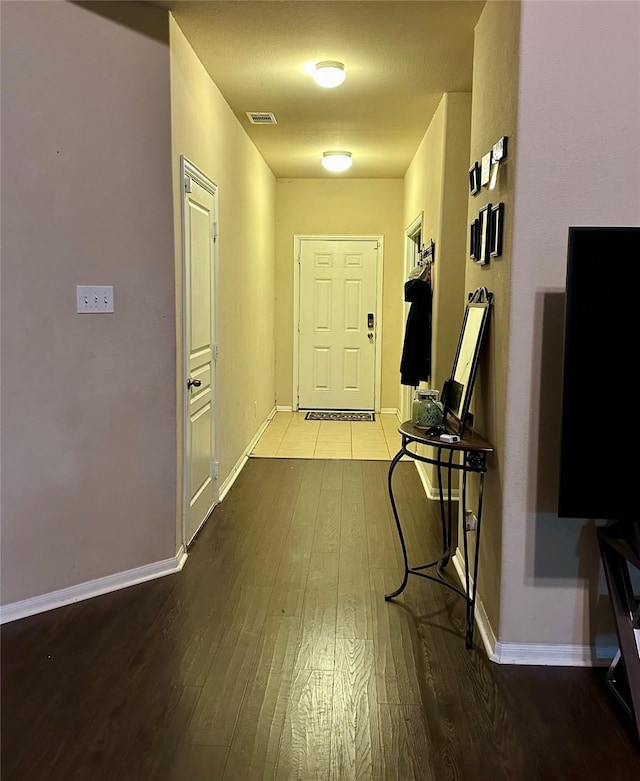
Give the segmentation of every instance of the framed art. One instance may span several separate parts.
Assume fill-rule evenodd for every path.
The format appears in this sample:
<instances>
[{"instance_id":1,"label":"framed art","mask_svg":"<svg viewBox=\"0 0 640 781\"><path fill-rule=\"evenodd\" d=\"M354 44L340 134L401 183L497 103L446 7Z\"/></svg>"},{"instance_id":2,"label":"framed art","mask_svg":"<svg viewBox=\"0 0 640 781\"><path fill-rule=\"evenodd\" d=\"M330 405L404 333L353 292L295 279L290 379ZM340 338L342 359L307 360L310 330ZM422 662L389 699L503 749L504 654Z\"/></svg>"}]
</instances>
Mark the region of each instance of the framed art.
<instances>
[{"instance_id":1,"label":"framed art","mask_svg":"<svg viewBox=\"0 0 640 781\"><path fill-rule=\"evenodd\" d=\"M504 220L504 203L500 202L491 209L491 225L490 248L489 257L497 257L502 255L503 234Z\"/></svg>"},{"instance_id":2,"label":"framed art","mask_svg":"<svg viewBox=\"0 0 640 781\"><path fill-rule=\"evenodd\" d=\"M478 240L476 262L482 265L488 263L490 255L491 245L491 234L492 222L491 218L492 208L492 204L489 203L480 209L478 217Z\"/></svg>"},{"instance_id":3,"label":"framed art","mask_svg":"<svg viewBox=\"0 0 640 781\"><path fill-rule=\"evenodd\" d=\"M469 246L469 255L472 259L476 260L478 251L478 236L479 220L475 219L470 225Z\"/></svg>"},{"instance_id":4,"label":"framed art","mask_svg":"<svg viewBox=\"0 0 640 781\"><path fill-rule=\"evenodd\" d=\"M469 170L469 187L471 195L475 195L479 192L481 187L480 182L481 171L479 163L476 160Z\"/></svg>"},{"instance_id":5,"label":"framed art","mask_svg":"<svg viewBox=\"0 0 640 781\"><path fill-rule=\"evenodd\" d=\"M489 152L481 157L481 163L480 183L481 187L483 187L489 184L490 179L490 175L492 160L492 152Z\"/></svg>"},{"instance_id":6,"label":"framed art","mask_svg":"<svg viewBox=\"0 0 640 781\"><path fill-rule=\"evenodd\" d=\"M494 162L499 161L503 159L507 156L508 138L507 136L503 136L493 145L492 152L492 158Z\"/></svg>"}]
</instances>

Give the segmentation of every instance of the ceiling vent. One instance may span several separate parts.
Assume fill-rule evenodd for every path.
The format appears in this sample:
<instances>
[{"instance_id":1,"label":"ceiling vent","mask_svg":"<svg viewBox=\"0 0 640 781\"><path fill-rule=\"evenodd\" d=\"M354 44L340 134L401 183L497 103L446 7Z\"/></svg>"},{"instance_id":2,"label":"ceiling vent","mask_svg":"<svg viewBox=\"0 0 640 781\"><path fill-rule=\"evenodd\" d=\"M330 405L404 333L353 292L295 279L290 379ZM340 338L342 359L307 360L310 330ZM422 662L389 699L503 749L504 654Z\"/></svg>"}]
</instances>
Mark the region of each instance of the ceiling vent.
<instances>
[{"instance_id":1,"label":"ceiling vent","mask_svg":"<svg viewBox=\"0 0 640 781\"><path fill-rule=\"evenodd\" d=\"M258 124L262 125L267 124L278 124L274 114L269 112L246 112L249 119L252 124Z\"/></svg>"}]
</instances>

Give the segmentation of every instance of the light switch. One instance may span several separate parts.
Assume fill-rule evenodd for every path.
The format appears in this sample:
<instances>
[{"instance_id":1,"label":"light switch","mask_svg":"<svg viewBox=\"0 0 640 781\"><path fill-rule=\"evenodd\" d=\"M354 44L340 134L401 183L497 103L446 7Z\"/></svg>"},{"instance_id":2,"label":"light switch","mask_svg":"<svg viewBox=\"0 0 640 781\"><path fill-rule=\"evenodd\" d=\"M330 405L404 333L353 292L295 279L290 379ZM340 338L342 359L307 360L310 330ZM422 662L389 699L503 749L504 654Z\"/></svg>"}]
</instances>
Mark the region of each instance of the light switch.
<instances>
[{"instance_id":1,"label":"light switch","mask_svg":"<svg viewBox=\"0 0 640 781\"><path fill-rule=\"evenodd\" d=\"M114 301L113 286L89 286L77 285L77 313L114 313Z\"/></svg>"}]
</instances>

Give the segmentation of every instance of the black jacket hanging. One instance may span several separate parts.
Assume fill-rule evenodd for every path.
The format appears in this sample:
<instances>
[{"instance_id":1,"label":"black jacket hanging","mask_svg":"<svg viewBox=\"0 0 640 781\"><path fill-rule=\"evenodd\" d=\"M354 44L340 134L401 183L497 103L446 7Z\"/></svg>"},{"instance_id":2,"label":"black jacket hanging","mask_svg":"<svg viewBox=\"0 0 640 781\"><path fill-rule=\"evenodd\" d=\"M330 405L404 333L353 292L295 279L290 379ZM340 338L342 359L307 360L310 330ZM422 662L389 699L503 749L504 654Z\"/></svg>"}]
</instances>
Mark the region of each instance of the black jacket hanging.
<instances>
[{"instance_id":1,"label":"black jacket hanging","mask_svg":"<svg viewBox=\"0 0 640 781\"><path fill-rule=\"evenodd\" d=\"M422 381L430 380L431 362L431 306L432 296L431 285L429 281L417 278L406 281L404 289L404 300L411 304L407 319L402 357L400 366L401 378L401 384L415 387Z\"/></svg>"}]
</instances>

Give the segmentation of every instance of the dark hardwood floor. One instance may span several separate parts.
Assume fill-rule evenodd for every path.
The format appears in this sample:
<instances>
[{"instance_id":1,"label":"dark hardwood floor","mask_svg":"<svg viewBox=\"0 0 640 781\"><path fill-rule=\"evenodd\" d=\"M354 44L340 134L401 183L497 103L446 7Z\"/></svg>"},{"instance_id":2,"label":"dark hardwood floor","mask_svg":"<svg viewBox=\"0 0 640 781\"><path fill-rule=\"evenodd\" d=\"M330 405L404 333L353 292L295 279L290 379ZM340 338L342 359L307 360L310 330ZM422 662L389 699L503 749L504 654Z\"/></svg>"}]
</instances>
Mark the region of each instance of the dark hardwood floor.
<instances>
[{"instance_id":1,"label":"dark hardwood floor","mask_svg":"<svg viewBox=\"0 0 640 781\"><path fill-rule=\"evenodd\" d=\"M604 669L500 666L489 662L478 638L472 652L464 648L464 601L440 586L413 578L398 601L387 603L382 596L400 583L400 556L386 491L387 462L250 459L231 491L193 543L183 572L3 626L2 631L2 780L11 781L248 781L256 778L337 781L449 781L639 781L640 753L632 726L605 689ZM436 504L427 501L412 462L396 469L397 495L411 549L438 551Z\"/></svg>"}]
</instances>

